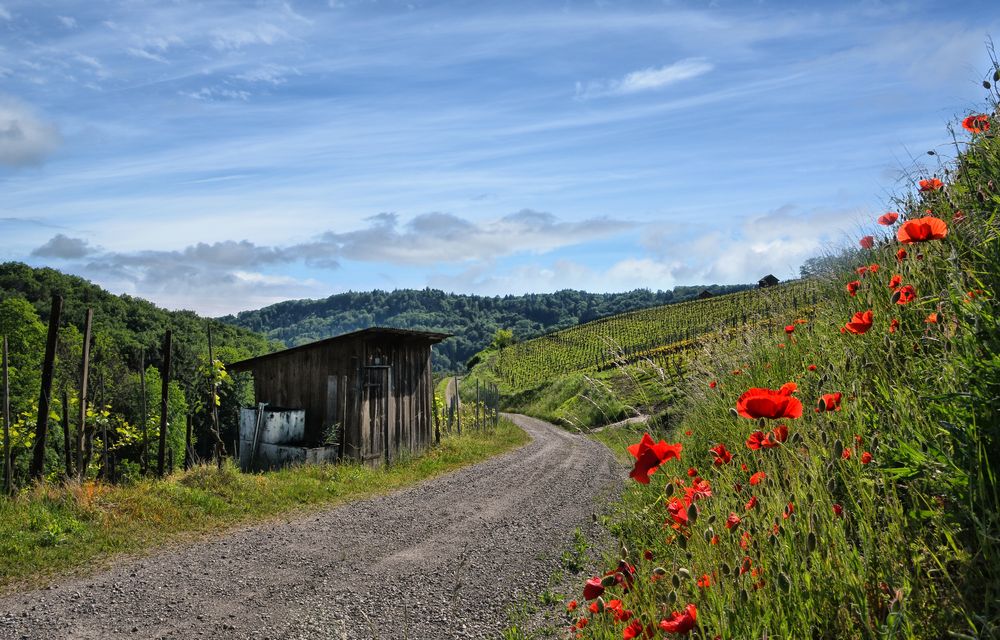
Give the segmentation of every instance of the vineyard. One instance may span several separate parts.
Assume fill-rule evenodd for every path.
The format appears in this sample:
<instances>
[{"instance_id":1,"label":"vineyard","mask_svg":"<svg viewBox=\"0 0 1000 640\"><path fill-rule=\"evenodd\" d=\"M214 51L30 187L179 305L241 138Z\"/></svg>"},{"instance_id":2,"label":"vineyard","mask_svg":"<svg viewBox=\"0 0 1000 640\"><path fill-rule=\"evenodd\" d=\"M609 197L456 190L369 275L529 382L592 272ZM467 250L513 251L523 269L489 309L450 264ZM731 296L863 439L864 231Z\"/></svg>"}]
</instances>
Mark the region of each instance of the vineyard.
<instances>
[{"instance_id":1,"label":"vineyard","mask_svg":"<svg viewBox=\"0 0 1000 640\"><path fill-rule=\"evenodd\" d=\"M816 300L816 289L809 280L799 280L767 288L755 289L616 315L484 353L476 373L498 382L506 393L516 393L551 381L556 377L576 372L600 372L641 361L651 361L663 369L680 374L683 367L683 353L710 337L715 338L749 326L764 327L779 333L784 325L776 319L785 315L808 316Z\"/></svg>"}]
</instances>

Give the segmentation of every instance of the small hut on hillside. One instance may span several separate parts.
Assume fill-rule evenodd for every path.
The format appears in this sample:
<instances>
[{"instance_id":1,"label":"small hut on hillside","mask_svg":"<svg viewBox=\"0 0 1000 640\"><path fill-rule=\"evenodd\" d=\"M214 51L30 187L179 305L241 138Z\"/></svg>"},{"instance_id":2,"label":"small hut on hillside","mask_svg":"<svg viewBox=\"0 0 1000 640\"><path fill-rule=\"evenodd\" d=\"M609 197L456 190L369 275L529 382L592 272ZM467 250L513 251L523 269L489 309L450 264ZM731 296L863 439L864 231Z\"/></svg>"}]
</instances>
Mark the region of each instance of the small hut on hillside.
<instances>
[{"instance_id":1,"label":"small hut on hillside","mask_svg":"<svg viewBox=\"0 0 1000 640\"><path fill-rule=\"evenodd\" d=\"M295 461L353 459L371 463L390 462L406 451L420 451L433 439L433 385L431 369L431 346L444 340L448 334L385 328L369 328L234 363L227 368L233 372L249 372L253 374L256 402L268 404L264 411L245 409L241 418L241 458L244 468L272 467ZM287 428L298 420L300 426ZM269 438L285 442L267 442Z\"/></svg>"},{"instance_id":2,"label":"small hut on hillside","mask_svg":"<svg viewBox=\"0 0 1000 640\"><path fill-rule=\"evenodd\" d=\"M762 278L758 282L758 288L764 288L776 285L780 282L773 274L769 274Z\"/></svg>"},{"instance_id":3,"label":"small hut on hillside","mask_svg":"<svg viewBox=\"0 0 1000 640\"><path fill-rule=\"evenodd\" d=\"M706 289L702 291L701 291L697 297L700 300L706 299L714 297L714 294L710 291Z\"/></svg>"}]
</instances>

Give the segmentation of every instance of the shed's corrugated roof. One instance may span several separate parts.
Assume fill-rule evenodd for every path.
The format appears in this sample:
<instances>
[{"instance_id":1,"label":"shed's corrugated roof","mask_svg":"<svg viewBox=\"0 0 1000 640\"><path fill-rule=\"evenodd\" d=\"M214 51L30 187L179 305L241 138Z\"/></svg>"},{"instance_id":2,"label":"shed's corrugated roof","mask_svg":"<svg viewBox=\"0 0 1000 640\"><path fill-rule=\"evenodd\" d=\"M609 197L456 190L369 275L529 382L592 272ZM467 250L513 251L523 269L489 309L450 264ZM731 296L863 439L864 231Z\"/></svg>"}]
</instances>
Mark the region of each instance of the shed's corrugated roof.
<instances>
[{"instance_id":1,"label":"shed's corrugated roof","mask_svg":"<svg viewBox=\"0 0 1000 640\"><path fill-rule=\"evenodd\" d=\"M282 350L230 364L226 368L231 371L244 371L252 369L254 365L263 360L269 359L315 348L332 343L368 337L385 336L391 336L415 339L422 339L432 344L439 343L453 334L380 327L371 327Z\"/></svg>"}]
</instances>

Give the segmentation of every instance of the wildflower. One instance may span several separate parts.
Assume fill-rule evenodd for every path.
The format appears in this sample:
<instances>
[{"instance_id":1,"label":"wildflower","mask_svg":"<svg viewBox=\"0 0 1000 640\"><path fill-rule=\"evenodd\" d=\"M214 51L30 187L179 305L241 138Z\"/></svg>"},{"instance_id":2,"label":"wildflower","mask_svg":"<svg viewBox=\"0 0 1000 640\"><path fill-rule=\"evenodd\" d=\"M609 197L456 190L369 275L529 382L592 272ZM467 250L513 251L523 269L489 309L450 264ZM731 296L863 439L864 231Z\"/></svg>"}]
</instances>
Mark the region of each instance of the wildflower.
<instances>
[{"instance_id":1,"label":"wildflower","mask_svg":"<svg viewBox=\"0 0 1000 640\"><path fill-rule=\"evenodd\" d=\"M711 381L710 381L708 386L709 386L710 389L715 389L717 386L717 381L713 380Z\"/></svg>"},{"instance_id":2,"label":"wildflower","mask_svg":"<svg viewBox=\"0 0 1000 640\"><path fill-rule=\"evenodd\" d=\"M707 574L703 574L702 576L698 578L697 582L697 586L703 588L711 586L712 582L711 576Z\"/></svg>"},{"instance_id":3,"label":"wildflower","mask_svg":"<svg viewBox=\"0 0 1000 640\"><path fill-rule=\"evenodd\" d=\"M807 370L811 371L815 371L817 370L817 366L815 364L811 364L807 366Z\"/></svg>"},{"instance_id":4,"label":"wildflower","mask_svg":"<svg viewBox=\"0 0 1000 640\"><path fill-rule=\"evenodd\" d=\"M752 485L757 485L761 483L767 476L766 472L760 471L750 476L749 483Z\"/></svg>"},{"instance_id":5,"label":"wildflower","mask_svg":"<svg viewBox=\"0 0 1000 640\"><path fill-rule=\"evenodd\" d=\"M795 329L794 325L786 325L784 329L785 333L787 334L791 334L793 333Z\"/></svg>"},{"instance_id":6,"label":"wildflower","mask_svg":"<svg viewBox=\"0 0 1000 640\"><path fill-rule=\"evenodd\" d=\"M751 572L753 563L751 558L747 556L742 559L739 575L743 575L748 572Z\"/></svg>"},{"instance_id":7,"label":"wildflower","mask_svg":"<svg viewBox=\"0 0 1000 640\"><path fill-rule=\"evenodd\" d=\"M925 318L925 323L930 324L935 324L939 323L940 319L940 314L936 312L932 312Z\"/></svg>"},{"instance_id":8,"label":"wildflower","mask_svg":"<svg viewBox=\"0 0 1000 640\"><path fill-rule=\"evenodd\" d=\"M939 190L943 188L943 184L940 179L934 178L929 179L924 179L919 181L919 190L922 192L926 192Z\"/></svg>"},{"instance_id":9,"label":"wildflower","mask_svg":"<svg viewBox=\"0 0 1000 640\"><path fill-rule=\"evenodd\" d=\"M846 288L847 291L851 297L856 297L859 288L861 284L858 280L847 283Z\"/></svg>"},{"instance_id":10,"label":"wildflower","mask_svg":"<svg viewBox=\"0 0 1000 640\"><path fill-rule=\"evenodd\" d=\"M575 599L570 601L569 601L566 606L567 610L569 611L573 611L577 608L578 604L576 600Z\"/></svg>"},{"instance_id":11,"label":"wildflower","mask_svg":"<svg viewBox=\"0 0 1000 640\"><path fill-rule=\"evenodd\" d=\"M870 452L864 451L860 458L861 463L866 465L872 462L873 457Z\"/></svg>"},{"instance_id":12,"label":"wildflower","mask_svg":"<svg viewBox=\"0 0 1000 640\"><path fill-rule=\"evenodd\" d=\"M905 285L896 291L894 295L896 299L896 304L901 305L907 304L915 299L916 295L915 288L911 285Z\"/></svg>"},{"instance_id":13,"label":"wildflower","mask_svg":"<svg viewBox=\"0 0 1000 640\"><path fill-rule=\"evenodd\" d=\"M682 613L676 612L672 612L669 618L661 620L659 625L662 631L667 633L684 634L688 634L696 626L697 614L697 606L691 602Z\"/></svg>"},{"instance_id":14,"label":"wildflower","mask_svg":"<svg viewBox=\"0 0 1000 640\"><path fill-rule=\"evenodd\" d=\"M899 216L898 212L887 212L879 217L877 220L878 224L885 226L890 226L898 220Z\"/></svg>"},{"instance_id":15,"label":"wildflower","mask_svg":"<svg viewBox=\"0 0 1000 640\"><path fill-rule=\"evenodd\" d=\"M873 274L878 272L880 268L880 264L874 263L868 266L868 272Z\"/></svg>"},{"instance_id":16,"label":"wildflower","mask_svg":"<svg viewBox=\"0 0 1000 640\"><path fill-rule=\"evenodd\" d=\"M692 483L691 487L684 488L687 505L696 500L707 498L712 496L711 486L709 482L705 480L696 478Z\"/></svg>"},{"instance_id":17,"label":"wildflower","mask_svg":"<svg viewBox=\"0 0 1000 640\"><path fill-rule=\"evenodd\" d=\"M990 128L989 116L982 114L978 114L976 115L971 115L965 118L962 123L963 128L973 133L982 133L987 132Z\"/></svg>"},{"instance_id":18,"label":"wildflower","mask_svg":"<svg viewBox=\"0 0 1000 640\"><path fill-rule=\"evenodd\" d=\"M671 526L675 529L680 529L688 524L688 503L675 496L671 497L667 505L667 510L673 522Z\"/></svg>"},{"instance_id":19,"label":"wildflower","mask_svg":"<svg viewBox=\"0 0 1000 640\"><path fill-rule=\"evenodd\" d=\"M735 527L740 526L741 520L737 514L731 513L727 518L725 523L725 527L729 530L731 530Z\"/></svg>"},{"instance_id":20,"label":"wildflower","mask_svg":"<svg viewBox=\"0 0 1000 640\"><path fill-rule=\"evenodd\" d=\"M846 446L843 450L841 455L842 459L847 460L851 458L852 456L852 452L851 448L847 447Z\"/></svg>"},{"instance_id":21,"label":"wildflower","mask_svg":"<svg viewBox=\"0 0 1000 640\"><path fill-rule=\"evenodd\" d=\"M901 286L902 282L902 276L898 274L894 274L891 278L887 286L891 290L895 291Z\"/></svg>"},{"instance_id":22,"label":"wildflower","mask_svg":"<svg viewBox=\"0 0 1000 640\"><path fill-rule=\"evenodd\" d=\"M736 408L739 415L751 419L758 419L762 418L775 419L787 418L792 419L800 417L802 413L802 406L801 401L792 396L798 386L793 382L789 382L777 390L762 388L751 388L742 394L738 400Z\"/></svg>"},{"instance_id":23,"label":"wildflower","mask_svg":"<svg viewBox=\"0 0 1000 640\"><path fill-rule=\"evenodd\" d=\"M680 458L682 447L681 443L669 444L662 440L655 444L648 433L644 433L640 443L628 446L628 450L636 459L635 466L628 476L643 484L649 484L649 475L654 472L662 463L672 458Z\"/></svg>"},{"instance_id":24,"label":"wildflower","mask_svg":"<svg viewBox=\"0 0 1000 640\"><path fill-rule=\"evenodd\" d=\"M897 231L897 240L904 244L910 244L946 238L948 231L947 224L939 218L931 216L924 216L924 217L908 221L902 224Z\"/></svg>"},{"instance_id":25,"label":"wildflower","mask_svg":"<svg viewBox=\"0 0 1000 640\"><path fill-rule=\"evenodd\" d=\"M696 468L692 467L688 469L687 474L689 477L693 477L697 476L698 473Z\"/></svg>"},{"instance_id":26,"label":"wildflower","mask_svg":"<svg viewBox=\"0 0 1000 640\"><path fill-rule=\"evenodd\" d=\"M833 503L832 507L834 514L838 517L842 517L843 511L843 506L838 503Z\"/></svg>"},{"instance_id":27,"label":"wildflower","mask_svg":"<svg viewBox=\"0 0 1000 640\"><path fill-rule=\"evenodd\" d=\"M715 458L713 462L714 465L719 466L730 463L732 455L727 449L724 443L720 443L709 450L714 454Z\"/></svg>"},{"instance_id":28,"label":"wildflower","mask_svg":"<svg viewBox=\"0 0 1000 640\"><path fill-rule=\"evenodd\" d=\"M962 222L965 218L965 214L961 210L957 210L953 215L952 219L953 223L957 224Z\"/></svg>"},{"instance_id":29,"label":"wildflower","mask_svg":"<svg viewBox=\"0 0 1000 640\"><path fill-rule=\"evenodd\" d=\"M900 325L900 323L898 319L895 318L891 320L889 327L889 332L891 333L895 333L898 329Z\"/></svg>"},{"instance_id":30,"label":"wildflower","mask_svg":"<svg viewBox=\"0 0 1000 640\"><path fill-rule=\"evenodd\" d=\"M736 375L740 375L743 373L742 369L735 369L731 371L731 374L735 376Z\"/></svg>"},{"instance_id":31,"label":"wildflower","mask_svg":"<svg viewBox=\"0 0 1000 640\"><path fill-rule=\"evenodd\" d=\"M868 271L868 267L867 265L856 268L856 273L861 276L862 276Z\"/></svg>"},{"instance_id":32,"label":"wildflower","mask_svg":"<svg viewBox=\"0 0 1000 640\"><path fill-rule=\"evenodd\" d=\"M713 535L710 541L711 546L712 545L718 545L719 541L719 539L718 535Z\"/></svg>"},{"instance_id":33,"label":"wildflower","mask_svg":"<svg viewBox=\"0 0 1000 640\"><path fill-rule=\"evenodd\" d=\"M752 450L758 450L762 448L774 448L787 440L788 434L788 429L786 425L780 425L767 434L761 431L756 431L750 434L746 441L746 446Z\"/></svg>"},{"instance_id":34,"label":"wildflower","mask_svg":"<svg viewBox=\"0 0 1000 640\"><path fill-rule=\"evenodd\" d=\"M908 254L906 250L902 248L901 248L897 251L896 256L897 262L901 262L906 258Z\"/></svg>"},{"instance_id":35,"label":"wildflower","mask_svg":"<svg viewBox=\"0 0 1000 640\"><path fill-rule=\"evenodd\" d=\"M576 628L578 629L582 629L586 627L589 621L586 617L580 617L576 624Z\"/></svg>"},{"instance_id":36,"label":"wildflower","mask_svg":"<svg viewBox=\"0 0 1000 640\"><path fill-rule=\"evenodd\" d=\"M842 394L839 392L834 393L824 394L819 400L815 409L815 412L819 413L823 412L840 411L841 407Z\"/></svg>"},{"instance_id":37,"label":"wildflower","mask_svg":"<svg viewBox=\"0 0 1000 640\"><path fill-rule=\"evenodd\" d=\"M745 511L749 511L756 507L759 501L757 496L751 496L750 500L745 504Z\"/></svg>"},{"instance_id":38,"label":"wildflower","mask_svg":"<svg viewBox=\"0 0 1000 640\"><path fill-rule=\"evenodd\" d=\"M646 625L645 627L639 619L634 619L623 631L623 640L630 640L641 637L646 638L653 638L655 634L652 625Z\"/></svg>"},{"instance_id":39,"label":"wildflower","mask_svg":"<svg viewBox=\"0 0 1000 640\"><path fill-rule=\"evenodd\" d=\"M872 310L866 310L868 311L855 313L851 320L844 326L846 330L854 334L864 334L872 327L873 321L873 314Z\"/></svg>"},{"instance_id":40,"label":"wildflower","mask_svg":"<svg viewBox=\"0 0 1000 640\"><path fill-rule=\"evenodd\" d=\"M871 249L874 245L874 238L870 235L866 235L859 240L859 244L862 248L867 249Z\"/></svg>"},{"instance_id":41,"label":"wildflower","mask_svg":"<svg viewBox=\"0 0 1000 640\"><path fill-rule=\"evenodd\" d=\"M966 297L966 301L973 301L976 297L980 297L985 294L984 290L980 289L975 289L967 292Z\"/></svg>"},{"instance_id":42,"label":"wildflower","mask_svg":"<svg viewBox=\"0 0 1000 640\"><path fill-rule=\"evenodd\" d=\"M586 581L583 592L583 596L585 600L592 600L600 596L604 593L605 588L601 577L592 577Z\"/></svg>"},{"instance_id":43,"label":"wildflower","mask_svg":"<svg viewBox=\"0 0 1000 640\"><path fill-rule=\"evenodd\" d=\"M794 504L791 502L789 502L783 512L783 519L789 519L794 512Z\"/></svg>"}]
</instances>

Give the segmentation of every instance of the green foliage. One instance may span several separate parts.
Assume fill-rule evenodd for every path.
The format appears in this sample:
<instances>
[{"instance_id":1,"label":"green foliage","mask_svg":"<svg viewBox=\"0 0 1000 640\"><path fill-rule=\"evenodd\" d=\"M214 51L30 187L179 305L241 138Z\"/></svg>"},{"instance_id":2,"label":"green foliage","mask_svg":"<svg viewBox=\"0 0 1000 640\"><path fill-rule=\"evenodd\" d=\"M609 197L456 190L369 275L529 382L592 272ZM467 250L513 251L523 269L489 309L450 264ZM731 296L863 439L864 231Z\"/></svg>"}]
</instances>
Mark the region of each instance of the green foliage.
<instances>
[{"instance_id":1,"label":"green foliage","mask_svg":"<svg viewBox=\"0 0 1000 640\"><path fill-rule=\"evenodd\" d=\"M747 285L712 285L707 287L676 287L671 291L652 291L640 289L625 293L595 294L571 290L564 290L549 294L491 297L451 294L431 289L339 293L323 300L303 300L282 302L262 309L225 317L222 321L258 331L292 346L371 326L379 326L444 332L455 335L434 347L434 369L439 372L459 372L472 356L489 345L499 329L511 330L520 340L620 313L694 298L704 289L720 294L745 289Z\"/></svg>"}]
</instances>

